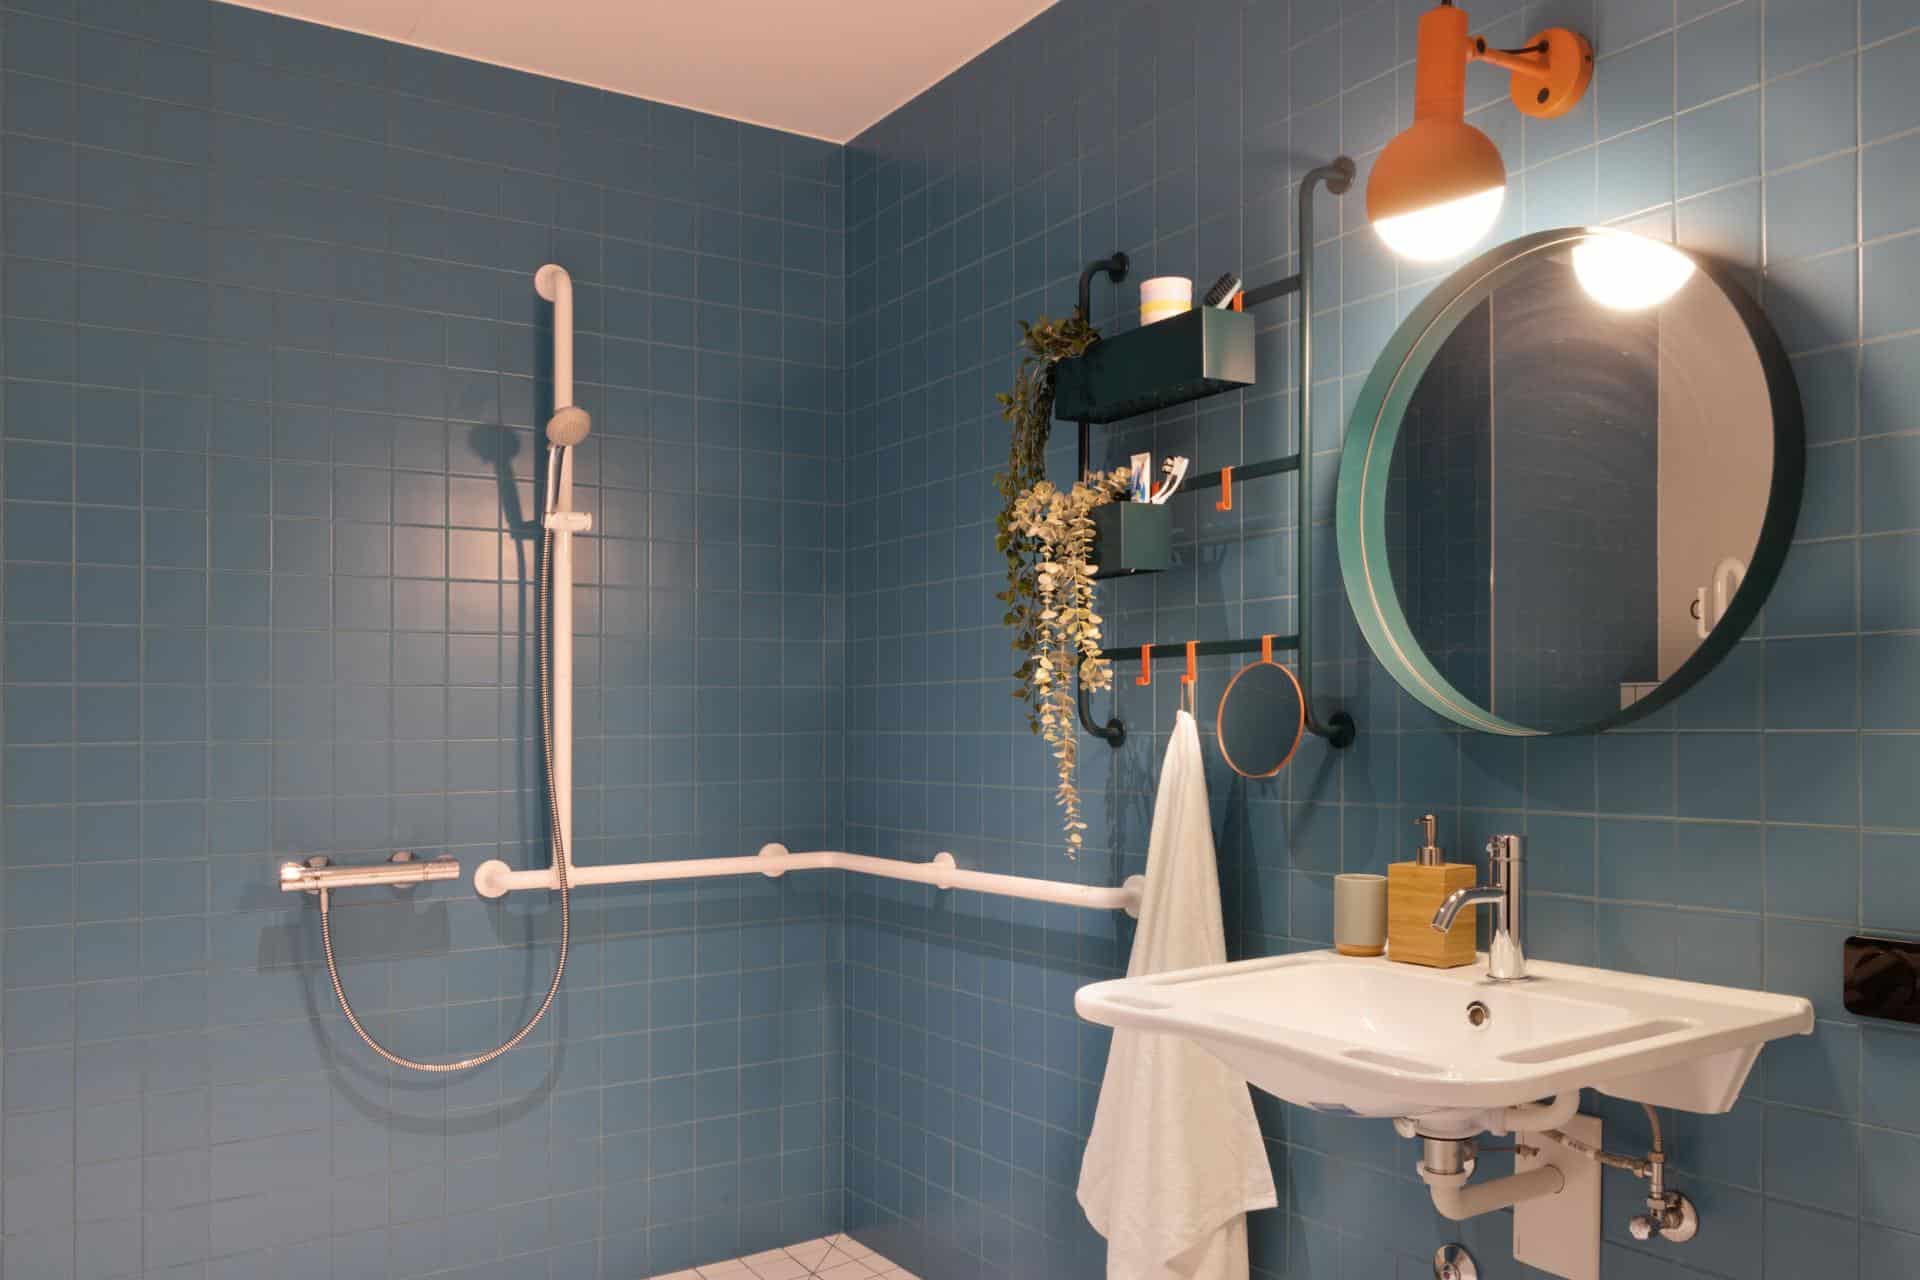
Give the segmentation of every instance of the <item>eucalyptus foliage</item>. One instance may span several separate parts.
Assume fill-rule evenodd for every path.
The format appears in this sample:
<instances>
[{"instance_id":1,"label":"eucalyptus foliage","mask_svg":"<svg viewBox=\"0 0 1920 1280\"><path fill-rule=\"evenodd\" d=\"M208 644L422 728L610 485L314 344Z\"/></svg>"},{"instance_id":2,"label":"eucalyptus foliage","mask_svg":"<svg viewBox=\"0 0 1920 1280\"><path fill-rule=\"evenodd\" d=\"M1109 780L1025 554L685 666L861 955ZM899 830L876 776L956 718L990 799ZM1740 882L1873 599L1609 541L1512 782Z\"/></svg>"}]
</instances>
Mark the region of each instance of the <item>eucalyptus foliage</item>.
<instances>
[{"instance_id":1,"label":"eucalyptus foliage","mask_svg":"<svg viewBox=\"0 0 1920 1280\"><path fill-rule=\"evenodd\" d=\"M1078 308L1067 319L1055 321L1043 316L1031 323L1021 322L1023 353L1012 392L998 395L1003 417L1012 425L1007 469L995 477L1003 505L997 519L996 546L1007 562L1007 587L996 596L1006 607L1003 622L1013 630L1012 646L1021 661L1015 673L1018 684L1015 695L1029 702L1030 726L1039 732L1038 698L1032 691L1032 667L1036 636L1034 552L1015 524L1014 508L1023 493L1045 479L1045 459L1055 399L1055 377L1059 361L1083 354L1099 336Z\"/></svg>"},{"instance_id":2,"label":"eucalyptus foliage","mask_svg":"<svg viewBox=\"0 0 1920 1280\"><path fill-rule=\"evenodd\" d=\"M1045 456L1052 422L1058 362L1084 354L1099 337L1079 308L1058 322L1044 316L1021 326L1023 352L1013 390L996 397L1011 428L1008 467L995 478L1003 504L997 520L996 545L1007 561L1007 584L997 597L1006 607L1003 621L1013 632L1011 644L1019 659L1014 695L1027 703L1030 729L1046 737L1060 771L1058 798L1064 812L1069 856L1078 854L1085 828L1074 783L1078 744L1073 686L1075 667L1091 691L1111 687L1111 667L1100 655L1100 618L1093 610L1091 509L1125 492L1127 472L1091 476L1064 493L1045 479Z\"/></svg>"},{"instance_id":3,"label":"eucalyptus foliage","mask_svg":"<svg viewBox=\"0 0 1920 1280\"><path fill-rule=\"evenodd\" d=\"M1095 565L1091 562L1095 533L1092 511L1126 493L1130 478L1127 469L1095 474L1064 492L1043 478L1016 498L1012 515L1015 538L1032 558L1031 605L1032 646L1023 663L1021 695L1029 702L1036 727L1048 743L1060 777L1055 796L1062 810L1068 854L1077 856L1086 827L1075 782L1079 741L1075 681L1092 693L1112 687L1112 667L1101 651L1101 618L1095 609Z\"/></svg>"}]
</instances>

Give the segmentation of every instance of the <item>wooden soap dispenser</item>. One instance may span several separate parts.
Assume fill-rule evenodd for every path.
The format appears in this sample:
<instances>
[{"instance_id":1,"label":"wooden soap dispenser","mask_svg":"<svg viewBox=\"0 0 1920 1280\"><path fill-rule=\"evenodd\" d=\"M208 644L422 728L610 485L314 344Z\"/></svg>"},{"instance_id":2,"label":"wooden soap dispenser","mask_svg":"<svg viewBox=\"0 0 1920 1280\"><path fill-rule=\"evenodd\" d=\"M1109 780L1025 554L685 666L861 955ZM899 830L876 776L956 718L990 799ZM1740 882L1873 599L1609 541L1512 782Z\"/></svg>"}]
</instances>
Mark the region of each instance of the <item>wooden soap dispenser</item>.
<instances>
[{"instance_id":1,"label":"wooden soap dispenser","mask_svg":"<svg viewBox=\"0 0 1920 1280\"><path fill-rule=\"evenodd\" d=\"M1475 961L1476 913L1462 912L1451 929L1443 934L1432 929L1433 917L1445 899L1456 890L1475 886L1479 877L1473 864L1447 862L1437 842L1437 817L1429 812L1416 821L1424 835L1414 861L1393 863L1388 868L1388 956L1390 960L1446 969L1468 965Z\"/></svg>"}]
</instances>

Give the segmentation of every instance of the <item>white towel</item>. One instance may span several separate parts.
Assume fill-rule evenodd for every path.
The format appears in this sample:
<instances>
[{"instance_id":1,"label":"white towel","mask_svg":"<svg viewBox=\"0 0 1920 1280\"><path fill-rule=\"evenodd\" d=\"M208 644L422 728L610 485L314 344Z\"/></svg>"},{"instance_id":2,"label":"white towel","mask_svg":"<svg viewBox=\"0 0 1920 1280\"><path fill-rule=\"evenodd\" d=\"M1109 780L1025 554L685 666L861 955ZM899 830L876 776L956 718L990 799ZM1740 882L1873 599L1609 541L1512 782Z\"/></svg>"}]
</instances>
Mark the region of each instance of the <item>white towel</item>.
<instances>
[{"instance_id":1,"label":"white towel","mask_svg":"<svg viewBox=\"0 0 1920 1280\"><path fill-rule=\"evenodd\" d=\"M1249 1272L1244 1213L1277 1205L1275 1185L1245 1080L1196 1044L1175 1036L1133 1031L1115 1031L1077 1192L1089 1221L1108 1241L1109 1280L1245 1280ZM1194 719L1179 711L1160 777L1139 923L1128 967L1128 977L1225 962L1227 954L1201 747Z\"/></svg>"}]
</instances>

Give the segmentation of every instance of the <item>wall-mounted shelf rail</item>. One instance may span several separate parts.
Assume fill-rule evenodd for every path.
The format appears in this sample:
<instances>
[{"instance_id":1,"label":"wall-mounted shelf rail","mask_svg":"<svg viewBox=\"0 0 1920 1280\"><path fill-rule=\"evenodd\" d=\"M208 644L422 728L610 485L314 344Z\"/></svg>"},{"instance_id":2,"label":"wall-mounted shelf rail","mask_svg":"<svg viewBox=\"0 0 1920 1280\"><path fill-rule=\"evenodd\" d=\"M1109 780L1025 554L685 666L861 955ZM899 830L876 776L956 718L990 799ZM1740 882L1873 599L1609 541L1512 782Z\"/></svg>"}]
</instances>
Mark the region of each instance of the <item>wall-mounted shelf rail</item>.
<instances>
[{"instance_id":1,"label":"wall-mounted shelf rail","mask_svg":"<svg viewBox=\"0 0 1920 1280\"><path fill-rule=\"evenodd\" d=\"M1269 476L1293 473L1299 470L1301 465L1300 455L1296 454L1270 460L1225 468L1189 477L1182 486L1182 491L1201 490L1221 487L1224 472L1231 472L1232 483L1237 484Z\"/></svg>"},{"instance_id":2,"label":"wall-mounted shelf rail","mask_svg":"<svg viewBox=\"0 0 1920 1280\"><path fill-rule=\"evenodd\" d=\"M1045 879L959 869L951 853L942 852L924 863L837 851L792 852L779 843L768 843L756 855L672 860L595 866L569 865L568 878L571 887L659 882L688 879L752 875L776 878L792 871L839 870L875 877L930 885L945 890L963 890L1004 897L1098 910L1123 910L1137 918L1145 880L1137 874L1116 887L1082 885ZM516 871L500 860L489 860L476 869L473 886L483 897L496 898L517 890L557 889L559 881L553 868Z\"/></svg>"},{"instance_id":3,"label":"wall-mounted shelf rail","mask_svg":"<svg viewBox=\"0 0 1920 1280\"><path fill-rule=\"evenodd\" d=\"M1351 744L1356 732L1352 717L1341 711L1324 723L1316 716L1309 691L1312 668L1312 457L1309 443L1312 425L1313 193L1320 184L1336 197L1349 190L1357 170L1344 155L1305 174L1298 185L1296 273L1241 293L1239 312L1205 307L1095 343L1079 360L1062 362L1058 372L1056 416L1078 421L1078 473L1083 478L1090 468L1092 426L1253 384L1252 318L1244 310L1284 297L1298 296L1296 425L1302 442L1298 454L1189 477L1184 490L1225 489L1220 503L1225 507L1232 482L1290 473L1296 476L1296 635L1286 647L1293 648L1305 709L1305 728L1338 748ZM1077 283L1080 314L1091 317L1091 287L1094 276L1105 273L1114 284L1126 278L1131 262L1123 251L1087 264ZM1085 685L1078 689L1078 715L1084 730L1118 748L1126 739L1125 723L1114 717L1103 726L1093 720ZM1261 639L1198 642L1190 651L1197 655L1260 652ZM1151 645L1149 657L1188 654L1188 644ZM1108 654L1116 662L1139 654L1137 650ZM1238 349L1228 347L1245 334L1244 365Z\"/></svg>"},{"instance_id":4,"label":"wall-mounted shelf rail","mask_svg":"<svg viewBox=\"0 0 1920 1280\"><path fill-rule=\"evenodd\" d=\"M1291 650L1297 648L1297 635L1273 635L1264 637L1196 642L1193 646L1194 657L1202 657L1262 653L1264 648ZM1146 656L1150 659L1186 657L1188 650L1187 643L1155 643L1146 647ZM1124 646L1104 653L1110 662L1138 661L1142 656L1142 646ZM1270 646L1264 645L1262 641L1270 641Z\"/></svg>"}]
</instances>

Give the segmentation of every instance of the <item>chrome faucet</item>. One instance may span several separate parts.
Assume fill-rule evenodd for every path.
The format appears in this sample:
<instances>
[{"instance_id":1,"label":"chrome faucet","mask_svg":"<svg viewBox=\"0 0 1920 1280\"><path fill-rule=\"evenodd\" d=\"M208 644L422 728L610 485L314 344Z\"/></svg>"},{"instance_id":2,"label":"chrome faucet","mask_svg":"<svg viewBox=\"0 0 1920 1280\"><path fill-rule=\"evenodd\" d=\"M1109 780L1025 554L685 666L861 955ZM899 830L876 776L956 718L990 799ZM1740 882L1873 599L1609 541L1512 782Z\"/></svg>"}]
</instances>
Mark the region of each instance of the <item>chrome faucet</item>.
<instances>
[{"instance_id":1,"label":"chrome faucet","mask_svg":"<svg viewBox=\"0 0 1920 1280\"><path fill-rule=\"evenodd\" d=\"M1496 911L1494 930L1489 949L1488 978L1496 982L1519 981L1527 977L1522 941L1522 837L1510 834L1493 836L1486 848L1495 883L1457 890L1444 900L1431 921L1435 932L1448 932L1463 909L1482 904L1494 904Z\"/></svg>"}]
</instances>

